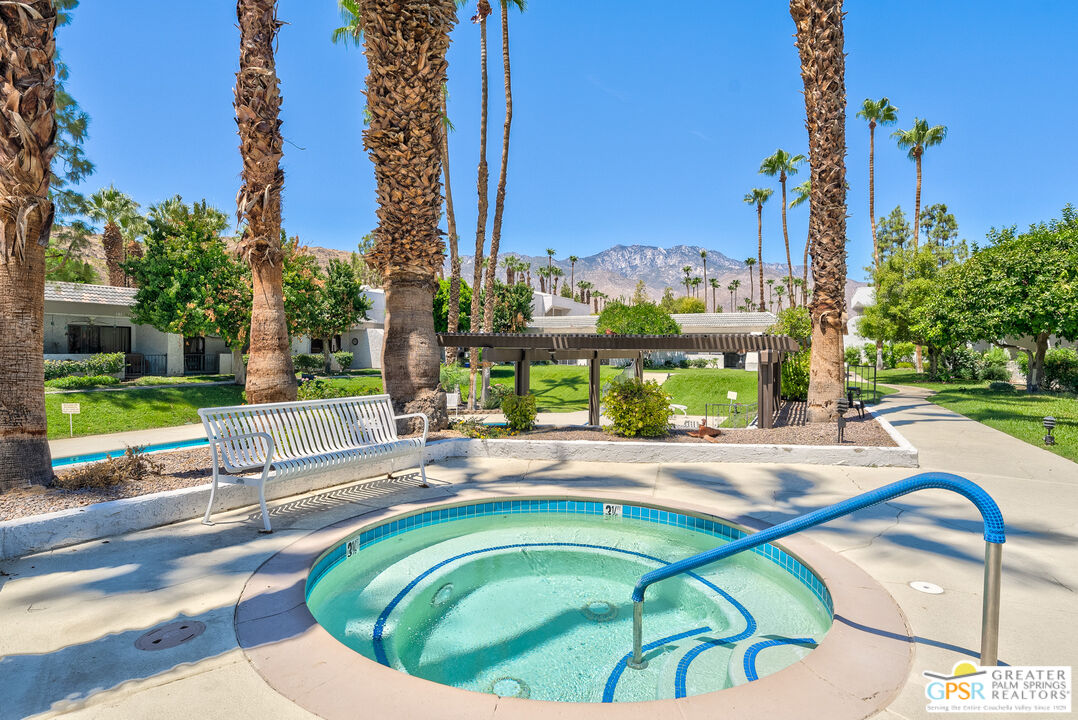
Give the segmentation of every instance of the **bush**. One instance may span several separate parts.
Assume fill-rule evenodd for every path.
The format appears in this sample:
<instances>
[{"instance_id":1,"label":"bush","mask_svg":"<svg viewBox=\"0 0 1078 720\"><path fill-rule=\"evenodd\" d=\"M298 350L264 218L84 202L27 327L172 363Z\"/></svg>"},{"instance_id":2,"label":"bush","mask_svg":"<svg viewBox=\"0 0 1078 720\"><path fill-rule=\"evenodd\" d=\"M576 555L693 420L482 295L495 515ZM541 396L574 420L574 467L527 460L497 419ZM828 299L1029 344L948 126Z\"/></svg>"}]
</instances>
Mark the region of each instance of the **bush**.
<instances>
[{"instance_id":1,"label":"bush","mask_svg":"<svg viewBox=\"0 0 1078 720\"><path fill-rule=\"evenodd\" d=\"M340 398L349 396L348 391L343 387L329 384L322 380L318 379L314 380L310 380L300 383L297 390L297 400L314 400Z\"/></svg>"},{"instance_id":2,"label":"bush","mask_svg":"<svg viewBox=\"0 0 1078 720\"><path fill-rule=\"evenodd\" d=\"M1014 392L1015 388L1010 382L994 381L989 384L988 388L990 391L1001 392Z\"/></svg>"},{"instance_id":3,"label":"bush","mask_svg":"<svg viewBox=\"0 0 1078 720\"><path fill-rule=\"evenodd\" d=\"M700 358L695 358L689 361L689 365L694 368L700 369L707 368L710 362L708 359Z\"/></svg>"},{"instance_id":4,"label":"bush","mask_svg":"<svg viewBox=\"0 0 1078 720\"><path fill-rule=\"evenodd\" d=\"M531 430L534 426L537 413L535 396L531 393L521 396L509 392L502 400L500 407L505 416L509 429L516 432Z\"/></svg>"},{"instance_id":5,"label":"bush","mask_svg":"<svg viewBox=\"0 0 1078 720\"><path fill-rule=\"evenodd\" d=\"M351 367L353 361L354 355L352 352L344 351L332 352L332 356L342 370L346 370Z\"/></svg>"},{"instance_id":6,"label":"bush","mask_svg":"<svg viewBox=\"0 0 1078 720\"><path fill-rule=\"evenodd\" d=\"M573 291L567 283L563 283L560 287L559 291L559 295L564 298L570 299L574 299L574 295Z\"/></svg>"},{"instance_id":7,"label":"bush","mask_svg":"<svg viewBox=\"0 0 1078 720\"><path fill-rule=\"evenodd\" d=\"M125 363L124 353L99 353L91 356L84 361L66 360L55 361L47 359L44 363L44 379L49 380L73 376L96 376L114 374L123 371Z\"/></svg>"},{"instance_id":8,"label":"bush","mask_svg":"<svg viewBox=\"0 0 1078 720\"><path fill-rule=\"evenodd\" d=\"M469 379L469 370L466 368L456 363L451 363L440 367L440 386L447 392L453 392L468 385Z\"/></svg>"},{"instance_id":9,"label":"bush","mask_svg":"<svg viewBox=\"0 0 1078 720\"><path fill-rule=\"evenodd\" d=\"M486 402L482 404L482 409L491 410L500 408L503 399L512 392L510 388L506 386L492 383L489 387Z\"/></svg>"},{"instance_id":10,"label":"bush","mask_svg":"<svg viewBox=\"0 0 1078 720\"><path fill-rule=\"evenodd\" d=\"M872 342L866 343L861 348L867 364L871 365L875 365L876 361L876 347L875 343Z\"/></svg>"},{"instance_id":11,"label":"bush","mask_svg":"<svg viewBox=\"0 0 1078 720\"><path fill-rule=\"evenodd\" d=\"M997 347L992 347L983 354L982 359L984 368L997 366L1006 368L1010 360L1010 356L1003 348Z\"/></svg>"},{"instance_id":12,"label":"bush","mask_svg":"<svg viewBox=\"0 0 1078 720\"><path fill-rule=\"evenodd\" d=\"M861 364L861 351L855 347L847 347L844 351L844 358L847 365L857 365Z\"/></svg>"},{"instance_id":13,"label":"bush","mask_svg":"<svg viewBox=\"0 0 1078 720\"><path fill-rule=\"evenodd\" d=\"M803 347L807 348L811 341L811 319L808 309L803 306L792 308L785 308L778 313L776 322L767 330L767 334L786 335L798 341Z\"/></svg>"},{"instance_id":14,"label":"bush","mask_svg":"<svg viewBox=\"0 0 1078 720\"><path fill-rule=\"evenodd\" d=\"M914 367L913 362L904 361L900 361L894 364L896 368L907 369L913 369Z\"/></svg>"},{"instance_id":15,"label":"bush","mask_svg":"<svg viewBox=\"0 0 1078 720\"><path fill-rule=\"evenodd\" d=\"M789 400L802 401L807 400L807 394L809 382L810 350L807 349L788 355L782 365L781 389L783 397Z\"/></svg>"},{"instance_id":16,"label":"bush","mask_svg":"<svg viewBox=\"0 0 1078 720\"><path fill-rule=\"evenodd\" d=\"M613 421L612 430L615 434L627 437L656 437L666 435L672 411L670 407L670 396L654 381L641 382L634 378L617 381L610 383L603 397L606 415Z\"/></svg>"},{"instance_id":17,"label":"bush","mask_svg":"<svg viewBox=\"0 0 1078 720\"><path fill-rule=\"evenodd\" d=\"M1023 351L1017 354L1016 361L1018 367L1022 374L1028 377L1029 371L1029 355Z\"/></svg>"},{"instance_id":18,"label":"bush","mask_svg":"<svg viewBox=\"0 0 1078 720\"><path fill-rule=\"evenodd\" d=\"M1065 392L1078 393L1078 352L1070 348L1056 348L1046 352L1044 364L1045 385L1047 389Z\"/></svg>"},{"instance_id":19,"label":"bush","mask_svg":"<svg viewBox=\"0 0 1078 720\"><path fill-rule=\"evenodd\" d=\"M116 385L120 383L119 379L111 375L92 375L88 376L68 376L45 381L45 386L50 388L73 389L90 388L100 386Z\"/></svg>"},{"instance_id":20,"label":"bush","mask_svg":"<svg viewBox=\"0 0 1078 720\"><path fill-rule=\"evenodd\" d=\"M484 439L505 437L508 433L505 429L495 426L485 424L481 418L465 418L451 422L450 428L456 430L466 437L476 439Z\"/></svg>"},{"instance_id":21,"label":"bush","mask_svg":"<svg viewBox=\"0 0 1078 720\"><path fill-rule=\"evenodd\" d=\"M161 473L162 468L144 453L142 447L129 447L122 456L110 458L103 461L81 466L70 472L65 472L57 476L54 484L62 489L75 490L89 488L105 488L124 483L141 481L149 475Z\"/></svg>"},{"instance_id":22,"label":"bush","mask_svg":"<svg viewBox=\"0 0 1078 720\"><path fill-rule=\"evenodd\" d=\"M987 365L982 369L981 376L982 380L997 382L1002 382L1009 385L1011 374L1005 366L993 365Z\"/></svg>"},{"instance_id":23,"label":"bush","mask_svg":"<svg viewBox=\"0 0 1078 720\"><path fill-rule=\"evenodd\" d=\"M912 362L915 352L915 345L911 342L897 342L892 344L891 348L895 363L904 362Z\"/></svg>"},{"instance_id":24,"label":"bush","mask_svg":"<svg viewBox=\"0 0 1078 720\"><path fill-rule=\"evenodd\" d=\"M681 335L681 327L669 316L671 315L654 303L644 302L633 305L627 305L618 301L614 301L607 304L597 319L596 332L622 335L635 334Z\"/></svg>"},{"instance_id":25,"label":"bush","mask_svg":"<svg viewBox=\"0 0 1078 720\"><path fill-rule=\"evenodd\" d=\"M675 366L681 369L689 369L689 362L686 358L682 357L682 358L676 361Z\"/></svg>"},{"instance_id":26,"label":"bush","mask_svg":"<svg viewBox=\"0 0 1078 720\"><path fill-rule=\"evenodd\" d=\"M942 353L937 371L942 377L963 380L977 380L983 371L981 355L968 347L958 346Z\"/></svg>"},{"instance_id":27,"label":"bush","mask_svg":"<svg viewBox=\"0 0 1078 720\"><path fill-rule=\"evenodd\" d=\"M310 373L324 370L324 359L321 355L311 354L295 354L293 358L294 369L299 372L305 372Z\"/></svg>"}]
</instances>

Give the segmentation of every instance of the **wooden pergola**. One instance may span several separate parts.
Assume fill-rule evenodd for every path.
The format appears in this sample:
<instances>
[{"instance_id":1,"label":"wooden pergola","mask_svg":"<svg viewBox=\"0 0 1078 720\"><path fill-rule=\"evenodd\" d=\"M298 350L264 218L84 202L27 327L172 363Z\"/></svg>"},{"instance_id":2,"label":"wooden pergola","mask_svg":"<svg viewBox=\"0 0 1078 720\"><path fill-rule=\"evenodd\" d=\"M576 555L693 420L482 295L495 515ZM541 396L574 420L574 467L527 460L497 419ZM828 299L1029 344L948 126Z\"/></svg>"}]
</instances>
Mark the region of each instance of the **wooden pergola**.
<instances>
[{"instance_id":1,"label":"wooden pergola","mask_svg":"<svg viewBox=\"0 0 1078 720\"><path fill-rule=\"evenodd\" d=\"M647 351L758 353L758 427L772 428L781 393L781 366L785 353L800 350L800 344L789 336L729 333L665 335L546 334L520 333L439 333L438 340L440 347L469 348L482 348L484 360L492 362L512 362L515 366L515 392L520 396L530 391L530 363L540 361L587 360L589 369L589 424L599 426L600 382L600 361L607 359L634 359L637 379L643 379L643 354Z\"/></svg>"}]
</instances>

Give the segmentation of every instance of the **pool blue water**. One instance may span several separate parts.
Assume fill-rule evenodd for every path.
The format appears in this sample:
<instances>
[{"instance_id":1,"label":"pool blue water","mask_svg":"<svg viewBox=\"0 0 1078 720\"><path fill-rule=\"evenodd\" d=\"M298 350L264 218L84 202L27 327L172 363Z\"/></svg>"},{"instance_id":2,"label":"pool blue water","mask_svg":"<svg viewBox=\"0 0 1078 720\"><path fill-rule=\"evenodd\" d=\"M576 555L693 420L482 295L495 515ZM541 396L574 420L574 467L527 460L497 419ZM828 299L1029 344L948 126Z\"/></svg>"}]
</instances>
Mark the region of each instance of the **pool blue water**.
<instances>
[{"instance_id":1,"label":"pool blue water","mask_svg":"<svg viewBox=\"0 0 1078 720\"><path fill-rule=\"evenodd\" d=\"M622 702L677 697L722 689L776 672L807 654L831 625L831 613L809 587L786 568L794 561L750 553L653 585L646 594L643 641L650 646L646 670L628 669L624 660L631 649L633 584L647 571L728 541L712 533L633 518L592 514L507 512L468 517L417 527L363 546L357 542L333 564L320 562L308 583L308 606L320 624L345 645L371 659L415 676L474 691L558 701Z\"/></svg>"},{"instance_id":2,"label":"pool blue water","mask_svg":"<svg viewBox=\"0 0 1078 720\"><path fill-rule=\"evenodd\" d=\"M61 467L75 464L101 461L113 457L123 456L127 448L123 448L101 452L56 458L52 459L52 467ZM144 452L154 452L204 446L208 444L205 437L188 440L142 446Z\"/></svg>"}]
</instances>

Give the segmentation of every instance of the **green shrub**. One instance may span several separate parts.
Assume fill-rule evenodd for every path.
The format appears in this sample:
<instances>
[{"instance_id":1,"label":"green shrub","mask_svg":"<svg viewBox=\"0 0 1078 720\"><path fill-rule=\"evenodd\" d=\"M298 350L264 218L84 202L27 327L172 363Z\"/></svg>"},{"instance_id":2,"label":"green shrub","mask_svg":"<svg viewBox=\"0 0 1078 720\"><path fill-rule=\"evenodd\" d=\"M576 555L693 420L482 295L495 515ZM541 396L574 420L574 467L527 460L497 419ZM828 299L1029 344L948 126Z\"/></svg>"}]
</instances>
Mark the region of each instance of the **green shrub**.
<instances>
[{"instance_id":1,"label":"green shrub","mask_svg":"<svg viewBox=\"0 0 1078 720\"><path fill-rule=\"evenodd\" d=\"M983 368L980 376L982 380L997 382L1002 382L1007 383L1012 375L1005 366L993 365L988 365Z\"/></svg>"},{"instance_id":2,"label":"green shrub","mask_svg":"<svg viewBox=\"0 0 1078 720\"><path fill-rule=\"evenodd\" d=\"M767 330L767 334L786 335L795 339L804 347L808 347L811 341L811 319L808 309L802 306L787 308L779 311L776 322Z\"/></svg>"},{"instance_id":3,"label":"green shrub","mask_svg":"<svg viewBox=\"0 0 1078 720\"><path fill-rule=\"evenodd\" d=\"M994 381L989 384L988 388L990 391L1001 392L1014 392L1015 388L1010 382Z\"/></svg>"},{"instance_id":4,"label":"green shrub","mask_svg":"<svg viewBox=\"0 0 1078 720\"><path fill-rule=\"evenodd\" d=\"M489 387L486 402L482 404L484 409L491 410L500 408L503 399L512 392L509 387L499 384L492 383Z\"/></svg>"},{"instance_id":5,"label":"green shrub","mask_svg":"<svg viewBox=\"0 0 1078 720\"><path fill-rule=\"evenodd\" d=\"M469 369L455 363L451 363L440 367L440 384L443 390L447 392L452 392L462 387L467 387L469 380Z\"/></svg>"},{"instance_id":6,"label":"green shrub","mask_svg":"<svg viewBox=\"0 0 1078 720\"><path fill-rule=\"evenodd\" d=\"M612 430L615 434L627 437L654 437L666 435L672 411L670 407L670 397L659 384L653 381L640 382L634 378L617 381L610 383L603 397L606 415L613 421Z\"/></svg>"},{"instance_id":7,"label":"green shrub","mask_svg":"<svg viewBox=\"0 0 1078 720\"><path fill-rule=\"evenodd\" d=\"M1066 392L1078 393L1078 352L1070 348L1056 348L1048 351L1045 356L1044 366L1045 384L1046 388L1052 390Z\"/></svg>"},{"instance_id":8,"label":"green shrub","mask_svg":"<svg viewBox=\"0 0 1078 720\"><path fill-rule=\"evenodd\" d=\"M809 382L810 350L806 349L795 353L788 354L782 365L781 392L783 397L789 400L802 401L807 400L807 394Z\"/></svg>"},{"instance_id":9,"label":"green shrub","mask_svg":"<svg viewBox=\"0 0 1078 720\"><path fill-rule=\"evenodd\" d=\"M894 364L896 368L907 369L913 369L914 367L913 362L904 361L900 361Z\"/></svg>"},{"instance_id":10,"label":"green shrub","mask_svg":"<svg viewBox=\"0 0 1078 720\"><path fill-rule=\"evenodd\" d=\"M707 368L709 365L709 360L702 358L695 358L689 361L690 367L700 369Z\"/></svg>"},{"instance_id":11,"label":"green shrub","mask_svg":"<svg viewBox=\"0 0 1078 720\"><path fill-rule=\"evenodd\" d=\"M352 364L354 356L353 352L344 351L332 352L332 356L342 370L346 370L350 368Z\"/></svg>"},{"instance_id":12,"label":"green shrub","mask_svg":"<svg viewBox=\"0 0 1078 720\"><path fill-rule=\"evenodd\" d=\"M350 393L343 387L329 384L322 380L317 379L305 381L299 384L297 391L297 400L315 400L348 397Z\"/></svg>"},{"instance_id":13,"label":"green shrub","mask_svg":"<svg viewBox=\"0 0 1078 720\"><path fill-rule=\"evenodd\" d=\"M98 376L118 373L124 370L125 360L124 353L101 353L93 355L83 361L67 360L45 360L44 365L44 380L52 380L64 377L77 376Z\"/></svg>"},{"instance_id":14,"label":"green shrub","mask_svg":"<svg viewBox=\"0 0 1078 720\"><path fill-rule=\"evenodd\" d=\"M876 361L876 346L874 342L866 343L861 348L867 364L871 365L875 365Z\"/></svg>"},{"instance_id":15,"label":"green shrub","mask_svg":"<svg viewBox=\"0 0 1078 720\"><path fill-rule=\"evenodd\" d=\"M295 354L293 358L294 369L298 372L317 372L324 369L324 359L321 355L311 354Z\"/></svg>"},{"instance_id":16,"label":"green shrub","mask_svg":"<svg viewBox=\"0 0 1078 720\"><path fill-rule=\"evenodd\" d=\"M502 400L500 407L506 419L509 429L516 432L531 430L534 426L537 413L535 396L531 393L521 396L509 392Z\"/></svg>"},{"instance_id":17,"label":"green shrub","mask_svg":"<svg viewBox=\"0 0 1078 720\"><path fill-rule=\"evenodd\" d=\"M456 420L451 423L450 427L468 438L479 439L500 438L508 436L508 431L500 427L485 424L482 419L473 417Z\"/></svg>"},{"instance_id":18,"label":"green shrub","mask_svg":"<svg viewBox=\"0 0 1078 720\"><path fill-rule=\"evenodd\" d=\"M90 388L100 386L116 385L120 383L119 379L111 375L93 375L89 376L68 376L45 381L45 387L64 389L73 389Z\"/></svg>"},{"instance_id":19,"label":"green shrub","mask_svg":"<svg viewBox=\"0 0 1078 720\"><path fill-rule=\"evenodd\" d=\"M915 345L911 342L897 342L892 344L892 351L896 366L900 362L912 362L915 352Z\"/></svg>"},{"instance_id":20,"label":"green shrub","mask_svg":"<svg viewBox=\"0 0 1078 720\"><path fill-rule=\"evenodd\" d=\"M847 347L844 351L844 359L846 364L851 365L857 365L861 364L861 351L855 347Z\"/></svg>"},{"instance_id":21,"label":"green shrub","mask_svg":"<svg viewBox=\"0 0 1078 720\"><path fill-rule=\"evenodd\" d=\"M1016 361L1019 369L1023 375L1028 376L1029 372L1029 356L1026 352L1022 351L1017 354Z\"/></svg>"},{"instance_id":22,"label":"green shrub","mask_svg":"<svg viewBox=\"0 0 1078 720\"><path fill-rule=\"evenodd\" d=\"M943 352L937 367L937 373L945 379L976 380L980 377L983 370L981 355L970 348L963 346L958 346Z\"/></svg>"},{"instance_id":23,"label":"green shrub","mask_svg":"<svg viewBox=\"0 0 1078 720\"><path fill-rule=\"evenodd\" d=\"M992 347L983 354L982 359L984 367L992 367L997 366L1006 368L1010 360L1009 354L1002 347Z\"/></svg>"},{"instance_id":24,"label":"green shrub","mask_svg":"<svg viewBox=\"0 0 1078 720\"><path fill-rule=\"evenodd\" d=\"M596 332L601 334L607 332L620 335L637 334L680 335L681 327L671 318L670 314L654 303L644 302L633 305L627 305L618 301L612 301L607 304L597 319Z\"/></svg>"}]
</instances>

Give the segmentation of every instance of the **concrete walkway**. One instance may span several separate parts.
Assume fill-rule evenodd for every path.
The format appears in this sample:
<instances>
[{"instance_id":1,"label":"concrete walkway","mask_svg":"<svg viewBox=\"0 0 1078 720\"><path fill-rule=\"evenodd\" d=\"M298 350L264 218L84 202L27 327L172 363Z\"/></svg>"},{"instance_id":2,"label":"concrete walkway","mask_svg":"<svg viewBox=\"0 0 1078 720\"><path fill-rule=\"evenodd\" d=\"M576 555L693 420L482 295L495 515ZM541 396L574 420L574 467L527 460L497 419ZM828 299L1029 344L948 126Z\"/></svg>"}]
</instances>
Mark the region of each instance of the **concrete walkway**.
<instances>
[{"instance_id":1,"label":"concrete walkway","mask_svg":"<svg viewBox=\"0 0 1078 720\"><path fill-rule=\"evenodd\" d=\"M202 423L192 423L184 425L107 434L55 439L48 441L53 459L123 449L127 447L176 442L206 437Z\"/></svg>"},{"instance_id":2,"label":"concrete walkway","mask_svg":"<svg viewBox=\"0 0 1078 720\"><path fill-rule=\"evenodd\" d=\"M0 719L70 712L73 717L100 718L167 717L312 718L267 685L237 647L233 622L234 605L250 575L266 559L306 533L330 523L390 505L457 497L509 487L541 493L581 489L634 494L657 501L684 501L710 506L718 516L748 515L776 523L912 474L909 470L783 465L610 464L457 459L427 469L433 487L419 489L411 478L373 481L276 504L273 536L257 535L257 514L250 509L225 515L211 528L192 521L0 563L0 677L3 681ZM998 500L1007 522L1000 645L1000 660L1013 665L1074 665L1078 656L1078 465L925 401L922 391L905 389L884 399L878 409L920 449L923 469L956 472L982 485ZM810 536L860 565L884 585L904 610L917 643L909 683L880 718L926 718L923 670L948 673L957 660L975 660L978 651L983 552L980 517L966 499L940 491L927 491L878 506L810 531ZM187 644L154 652L137 651L132 642L147 630L178 619L205 622L207 632ZM908 586L915 579L943 586L942 595L923 595ZM811 707L801 707L797 719L817 718Z\"/></svg>"}]
</instances>

